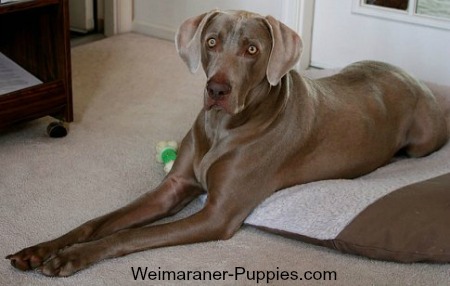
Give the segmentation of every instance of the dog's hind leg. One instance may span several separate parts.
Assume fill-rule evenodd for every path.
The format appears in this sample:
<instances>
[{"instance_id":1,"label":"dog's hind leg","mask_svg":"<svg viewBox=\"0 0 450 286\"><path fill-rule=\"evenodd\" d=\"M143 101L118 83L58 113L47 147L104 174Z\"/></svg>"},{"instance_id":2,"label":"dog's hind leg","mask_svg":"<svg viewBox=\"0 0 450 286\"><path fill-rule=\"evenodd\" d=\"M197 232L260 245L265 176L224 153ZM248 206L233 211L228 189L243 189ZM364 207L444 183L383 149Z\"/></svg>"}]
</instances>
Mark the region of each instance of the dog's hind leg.
<instances>
[{"instance_id":1,"label":"dog's hind leg","mask_svg":"<svg viewBox=\"0 0 450 286\"><path fill-rule=\"evenodd\" d=\"M442 111L437 104L433 96L426 94L427 95L419 97L412 123L407 135L407 144L404 150L411 157L420 157L425 156L441 148L448 140L448 130L446 121ZM430 92L427 89L426 92Z\"/></svg>"}]
</instances>

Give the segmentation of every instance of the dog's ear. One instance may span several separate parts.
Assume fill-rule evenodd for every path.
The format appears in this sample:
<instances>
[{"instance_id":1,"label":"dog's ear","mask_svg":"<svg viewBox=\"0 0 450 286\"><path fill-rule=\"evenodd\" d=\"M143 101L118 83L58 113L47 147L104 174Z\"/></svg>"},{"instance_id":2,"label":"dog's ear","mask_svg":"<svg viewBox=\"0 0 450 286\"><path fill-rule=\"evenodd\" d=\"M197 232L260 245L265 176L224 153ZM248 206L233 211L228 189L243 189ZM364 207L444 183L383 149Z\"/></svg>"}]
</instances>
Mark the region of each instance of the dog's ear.
<instances>
[{"instance_id":1,"label":"dog's ear","mask_svg":"<svg viewBox=\"0 0 450 286\"><path fill-rule=\"evenodd\" d=\"M272 48L269 59L266 73L268 81L272 86L277 85L283 76L291 70L299 60L302 48L302 41L298 34L282 23L271 16L267 16L265 19L270 31L272 38Z\"/></svg>"},{"instance_id":2,"label":"dog's ear","mask_svg":"<svg viewBox=\"0 0 450 286\"><path fill-rule=\"evenodd\" d=\"M196 72L200 64L201 58L201 35L204 28L209 20L220 11L216 10L210 11L212 12L202 14L198 16L187 19L179 28L176 34L175 41L176 47L178 52L180 56L187 65L189 69L192 73Z\"/></svg>"}]
</instances>

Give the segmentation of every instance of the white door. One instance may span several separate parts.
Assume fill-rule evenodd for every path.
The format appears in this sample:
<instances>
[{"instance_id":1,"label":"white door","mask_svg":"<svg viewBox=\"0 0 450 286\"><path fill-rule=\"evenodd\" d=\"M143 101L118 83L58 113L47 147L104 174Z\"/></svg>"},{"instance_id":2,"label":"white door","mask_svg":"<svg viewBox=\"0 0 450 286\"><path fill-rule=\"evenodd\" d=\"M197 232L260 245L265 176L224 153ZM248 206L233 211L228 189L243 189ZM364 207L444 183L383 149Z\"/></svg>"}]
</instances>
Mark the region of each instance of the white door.
<instances>
[{"instance_id":1,"label":"white door","mask_svg":"<svg viewBox=\"0 0 450 286\"><path fill-rule=\"evenodd\" d=\"M323 68L339 68L356 61L368 59L384 61L400 66L424 80L450 85L450 0L316 0L315 4L311 60L311 66Z\"/></svg>"}]
</instances>

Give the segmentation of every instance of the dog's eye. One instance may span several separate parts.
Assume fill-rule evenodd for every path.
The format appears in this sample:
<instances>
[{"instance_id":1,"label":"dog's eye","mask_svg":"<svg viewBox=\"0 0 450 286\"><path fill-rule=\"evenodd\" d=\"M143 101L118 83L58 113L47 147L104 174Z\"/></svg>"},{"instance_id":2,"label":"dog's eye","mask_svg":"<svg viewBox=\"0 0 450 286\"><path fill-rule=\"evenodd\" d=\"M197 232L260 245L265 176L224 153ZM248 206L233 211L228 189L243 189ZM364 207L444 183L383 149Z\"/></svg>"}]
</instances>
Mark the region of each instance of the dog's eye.
<instances>
[{"instance_id":1,"label":"dog's eye","mask_svg":"<svg viewBox=\"0 0 450 286\"><path fill-rule=\"evenodd\" d=\"M254 55L258 52L258 48L256 46L252 45L250 46L249 46L247 50L248 54L253 55Z\"/></svg>"},{"instance_id":2,"label":"dog's eye","mask_svg":"<svg viewBox=\"0 0 450 286\"><path fill-rule=\"evenodd\" d=\"M214 48L216 46L217 42L215 38L210 38L207 40L207 44L209 48Z\"/></svg>"}]
</instances>

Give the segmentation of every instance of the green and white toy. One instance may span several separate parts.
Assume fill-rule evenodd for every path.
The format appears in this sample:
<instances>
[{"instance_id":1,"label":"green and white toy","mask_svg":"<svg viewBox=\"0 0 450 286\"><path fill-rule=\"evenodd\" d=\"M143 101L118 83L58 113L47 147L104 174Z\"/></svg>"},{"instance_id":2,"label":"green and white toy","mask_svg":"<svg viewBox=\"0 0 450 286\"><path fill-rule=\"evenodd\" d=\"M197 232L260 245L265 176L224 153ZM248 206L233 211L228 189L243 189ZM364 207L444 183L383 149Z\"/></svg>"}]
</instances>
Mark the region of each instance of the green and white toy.
<instances>
[{"instance_id":1,"label":"green and white toy","mask_svg":"<svg viewBox=\"0 0 450 286\"><path fill-rule=\"evenodd\" d=\"M177 142L173 141L162 141L157 144L156 149L156 158L157 162L162 163L164 163L164 171L168 174L171 169L177 156L178 145Z\"/></svg>"}]
</instances>

